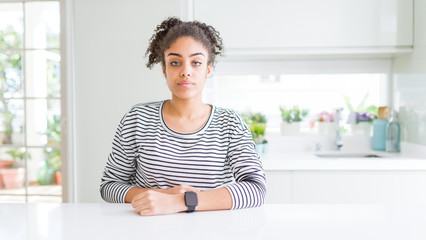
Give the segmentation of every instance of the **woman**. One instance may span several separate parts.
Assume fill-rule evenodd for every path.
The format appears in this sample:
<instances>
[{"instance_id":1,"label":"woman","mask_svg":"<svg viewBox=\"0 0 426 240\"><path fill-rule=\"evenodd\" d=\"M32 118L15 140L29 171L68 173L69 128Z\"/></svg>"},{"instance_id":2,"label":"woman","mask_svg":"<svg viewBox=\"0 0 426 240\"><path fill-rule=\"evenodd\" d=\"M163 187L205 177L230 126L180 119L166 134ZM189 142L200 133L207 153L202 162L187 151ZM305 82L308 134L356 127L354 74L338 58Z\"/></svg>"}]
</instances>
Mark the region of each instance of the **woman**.
<instances>
[{"instance_id":1,"label":"woman","mask_svg":"<svg viewBox=\"0 0 426 240\"><path fill-rule=\"evenodd\" d=\"M160 23L152 37L146 53L149 57L148 67L161 62L164 75L172 96L170 100L135 105L121 120L114 138L112 152L109 156L103 175L100 189L103 200L110 202L130 202L139 215L151 215L168 214L186 211L190 212L194 211L234 209L259 206L263 204L266 191L264 173L248 128L240 116L234 111L202 103L202 91L215 61L215 56L221 54L223 47L219 33L212 27L199 22L183 22L176 18L170 18Z\"/></svg>"}]
</instances>

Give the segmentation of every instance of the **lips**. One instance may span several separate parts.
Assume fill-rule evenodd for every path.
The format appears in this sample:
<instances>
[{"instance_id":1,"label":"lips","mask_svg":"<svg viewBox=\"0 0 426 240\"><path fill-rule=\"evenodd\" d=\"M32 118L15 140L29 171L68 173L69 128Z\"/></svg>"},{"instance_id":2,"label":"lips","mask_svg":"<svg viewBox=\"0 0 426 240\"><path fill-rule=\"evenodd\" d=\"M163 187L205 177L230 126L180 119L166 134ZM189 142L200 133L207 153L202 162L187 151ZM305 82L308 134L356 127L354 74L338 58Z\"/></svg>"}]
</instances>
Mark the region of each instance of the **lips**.
<instances>
[{"instance_id":1,"label":"lips","mask_svg":"<svg viewBox=\"0 0 426 240\"><path fill-rule=\"evenodd\" d=\"M179 82L178 85L182 87L191 87L195 85L195 83L188 81L182 81L184 82Z\"/></svg>"}]
</instances>

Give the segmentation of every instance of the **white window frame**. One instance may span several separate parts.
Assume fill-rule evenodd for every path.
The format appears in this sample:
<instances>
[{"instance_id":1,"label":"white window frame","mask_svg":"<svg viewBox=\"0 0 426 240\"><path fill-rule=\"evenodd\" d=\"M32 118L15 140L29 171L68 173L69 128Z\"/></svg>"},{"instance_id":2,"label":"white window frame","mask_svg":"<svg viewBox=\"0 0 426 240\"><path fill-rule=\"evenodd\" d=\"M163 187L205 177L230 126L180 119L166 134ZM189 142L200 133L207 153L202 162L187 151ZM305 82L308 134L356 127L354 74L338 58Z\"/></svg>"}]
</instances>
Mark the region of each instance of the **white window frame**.
<instances>
[{"instance_id":1,"label":"white window frame","mask_svg":"<svg viewBox=\"0 0 426 240\"><path fill-rule=\"evenodd\" d=\"M68 139L73 139L74 134L68 134L69 132L73 133L73 124L69 124L67 120L69 116L73 117L69 110L72 109L72 101L68 100L70 96L74 96L72 90L69 86L69 81L66 79L73 79L72 71L73 67L72 60L72 45L69 43L73 43L72 38L72 6L73 2L68 0L0 0L0 3L17 3L38 2L58 2L60 7L60 43L59 50L61 58L61 73L60 77L61 87L60 97L61 107L61 143L60 147L61 151L62 173L62 202L74 202L74 183L69 179L74 179L74 167L70 165L68 159L73 159L72 150L74 145ZM25 32L24 30L23 43L22 51L24 52L32 48L25 48ZM30 98L23 96L24 104L25 118L27 118L27 113L25 100ZM25 186L25 196L27 202L29 194L28 195L27 183ZM23 147L27 148L26 138L24 140ZM23 76L25 80L26 71L23 68ZM27 159L25 159L25 168L27 168ZM23 64L25 67L25 57L23 57ZM26 135L26 128L24 128L24 135ZM28 174L26 170L26 180ZM24 21L24 29L25 31L25 21ZM25 89L25 83L24 81L24 91ZM24 18L25 20L25 11L24 13Z\"/></svg>"}]
</instances>

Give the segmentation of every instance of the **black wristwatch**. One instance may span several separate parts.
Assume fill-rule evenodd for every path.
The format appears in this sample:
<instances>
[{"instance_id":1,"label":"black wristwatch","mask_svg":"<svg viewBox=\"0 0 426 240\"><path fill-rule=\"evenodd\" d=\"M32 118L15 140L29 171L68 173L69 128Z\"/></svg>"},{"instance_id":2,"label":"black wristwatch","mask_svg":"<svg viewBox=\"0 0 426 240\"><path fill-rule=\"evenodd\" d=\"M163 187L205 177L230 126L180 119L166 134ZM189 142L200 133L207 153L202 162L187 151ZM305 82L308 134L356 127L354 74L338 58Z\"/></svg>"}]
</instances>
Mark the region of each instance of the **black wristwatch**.
<instances>
[{"instance_id":1,"label":"black wristwatch","mask_svg":"<svg viewBox=\"0 0 426 240\"><path fill-rule=\"evenodd\" d=\"M198 198L196 193L192 191L188 191L190 192L185 192L184 196L185 204L188 208L187 212L189 213L194 211L196 206L198 205Z\"/></svg>"}]
</instances>

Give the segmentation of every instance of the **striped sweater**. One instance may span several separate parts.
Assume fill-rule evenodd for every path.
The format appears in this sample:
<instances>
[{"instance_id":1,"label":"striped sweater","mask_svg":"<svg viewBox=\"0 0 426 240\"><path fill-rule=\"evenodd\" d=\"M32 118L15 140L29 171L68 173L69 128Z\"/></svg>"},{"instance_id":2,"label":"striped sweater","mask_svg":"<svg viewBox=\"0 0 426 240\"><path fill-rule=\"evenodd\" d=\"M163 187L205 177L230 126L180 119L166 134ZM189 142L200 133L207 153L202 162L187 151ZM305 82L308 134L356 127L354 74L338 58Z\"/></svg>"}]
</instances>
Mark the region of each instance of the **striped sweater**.
<instances>
[{"instance_id":1,"label":"striped sweater","mask_svg":"<svg viewBox=\"0 0 426 240\"><path fill-rule=\"evenodd\" d=\"M240 116L234 111L213 106L209 118L203 127L194 133L178 133L167 127L163 119L162 110L165 101L155 102L135 105L121 120L113 140L112 152L110 153L104 170L100 187L101 197L108 202L124 202L128 190L133 187L165 189L180 185L189 185L204 190L226 187L232 195L232 209L253 207L262 205L266 194L265 175L259 157L256 153L250 131Z\"/></svg>"}]
</instances>

